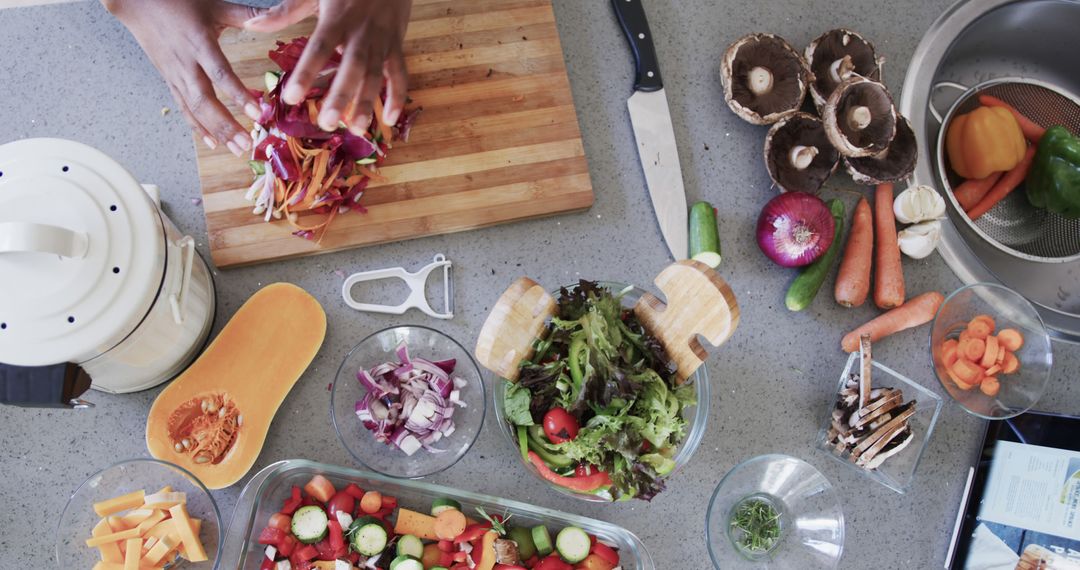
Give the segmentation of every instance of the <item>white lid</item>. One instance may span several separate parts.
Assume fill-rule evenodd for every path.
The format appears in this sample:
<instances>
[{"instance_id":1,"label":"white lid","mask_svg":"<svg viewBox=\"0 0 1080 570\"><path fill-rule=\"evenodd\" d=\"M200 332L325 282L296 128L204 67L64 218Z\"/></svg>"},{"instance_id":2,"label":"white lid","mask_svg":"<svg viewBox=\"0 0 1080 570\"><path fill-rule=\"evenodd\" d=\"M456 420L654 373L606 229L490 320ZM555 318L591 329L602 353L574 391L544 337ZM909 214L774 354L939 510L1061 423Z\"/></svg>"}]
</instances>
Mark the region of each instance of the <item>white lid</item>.
<instances>
[{"instance_id":1,"label":"white lid","mask_svg":"<svg viewBox=\"0 0 1080 570\"><path fill-rule=\"evenodd\" d=\"M133 176L104 153L83 144L61 139L30 139L0 145L0 362L28 367L68 362L82 362L111 349L133 331L149 310L163 281L165 254L164 230L157 208ZM64 251L66 257L51 252Z\"/></svg>"}]
</instances>

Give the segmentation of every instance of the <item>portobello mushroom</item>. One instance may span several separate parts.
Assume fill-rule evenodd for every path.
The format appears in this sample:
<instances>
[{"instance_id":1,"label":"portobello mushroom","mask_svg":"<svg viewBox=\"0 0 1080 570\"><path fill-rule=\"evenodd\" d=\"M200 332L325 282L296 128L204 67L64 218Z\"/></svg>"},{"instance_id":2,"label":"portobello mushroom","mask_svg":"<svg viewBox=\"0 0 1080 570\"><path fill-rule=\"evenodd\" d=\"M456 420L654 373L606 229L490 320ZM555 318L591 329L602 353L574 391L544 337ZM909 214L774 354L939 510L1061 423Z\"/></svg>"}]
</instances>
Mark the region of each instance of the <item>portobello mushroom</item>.
<instances>
[{"instance_id":1,"label":"portobello mushroom","mask_svg":"<svg viewBox=\"0 0 1080 570\"><path fill-rule=\"evenodd\" d=\"M854 77L839 84L823 107L822 117L827 137L844 157L866 157L880 154L888 148L897 131L897 116L892 97L884 85L875 81Z\"/></svg>"},{"instance_id":2,"label":"portobello mushroom","mask_svg":"<svg viewBox=\"0 0 1080 570\"><path fill-rule=\"evenodd\" d=\"M840 155L829 141L821 121L808 113L797 112L781 119L771 127L766 137L764 151L766 166L772 181L783 191L817 193L825 182L835 171L839 163Z\"/></svg>"},{"instance_id":3,"label":"portobello mushroom","mask_svg":"<svg viewBox=\"0 0 1080 570\"><path fill-rule=\"evenodd\" d=\"M721 75L726 102L734 113L748 122L760 125L771 124L797 111L804 101L811 76L801 55L783 38L769 33L756 33L739 38L726 49L721 62Z\"/></svg>"},{"instance_id":4,"label":"portobello mushroom","mask_svg":"<svg viewBox=\"0 0 1080 570\"><path fill-rule=\"evenodd\" d=\"M878 155L863 157L844 157L845 167L856 183L873 185L897 181L909 177L916 166L918 148L916 138L910 123L906 118L897 113L896 118L896 133L888 148Z\"/></svg>"},{"instance_id":5,"label":"portobello mushroom","mask_svg":"<svg viewBox=\"0 0 1080 570\"><path fill-rule=\"evenodd\" d=\"M854 76L858 76L876 81L881 81L882 61L876 54L873 45L858 33L848 29L838 28L827 32L812 41L804 51L805 59L813 77L809 89L816 107L820 112L832 93L842 82Z\"/></svg>"}]
</instances>

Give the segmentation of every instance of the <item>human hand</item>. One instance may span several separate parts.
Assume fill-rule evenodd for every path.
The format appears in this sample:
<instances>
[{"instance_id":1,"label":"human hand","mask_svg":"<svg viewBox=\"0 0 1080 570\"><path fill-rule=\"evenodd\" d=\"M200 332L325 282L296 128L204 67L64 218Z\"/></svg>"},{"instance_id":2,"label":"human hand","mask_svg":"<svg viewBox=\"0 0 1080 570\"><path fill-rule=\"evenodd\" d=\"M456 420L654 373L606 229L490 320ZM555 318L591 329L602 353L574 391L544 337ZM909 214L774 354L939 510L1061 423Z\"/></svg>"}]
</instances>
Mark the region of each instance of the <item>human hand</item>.
<instances>
[{"instance_id":1,"label":"human hand","mask_svg":"<svg viewBox=\"0 0 1080 570\"><path fill-rule=\"evenodd\" d=\"M380 95L384 76L387 82L387 96L382 119L385 124L396 124L404 108L407 88L407 78L402 45L413 0L283 0L280 4L249 20L244 25L245 29L257 32L276 32L317 12L318 22L296 67L283 87L282 97L285 103L298 105L312 87L318 75L335 50L342 54L342 61L324 101L318 120L321 128L329 131L337 129L340 121L344 121L354 133L361 134L368 126L375 99Z\"/></svg>"},{"instance_id":2,"label":"human hand","mask_svg":"<svg viewBox=\"0 0 1080 570\"><path fill-rule=\"evenodd\" d=\"M196 133L202 135L204 142L212 149L222 142L238 157L251 148L250 136L215 95L215 86L228 96L254 120L259 116L259 105L241 82L220 49L218 38L225 27L241 27L244 22L259 15L259 9L219 0L102 0L103 5L129 29L165 80L175 100Z\"/></svg>"}]
</instances>

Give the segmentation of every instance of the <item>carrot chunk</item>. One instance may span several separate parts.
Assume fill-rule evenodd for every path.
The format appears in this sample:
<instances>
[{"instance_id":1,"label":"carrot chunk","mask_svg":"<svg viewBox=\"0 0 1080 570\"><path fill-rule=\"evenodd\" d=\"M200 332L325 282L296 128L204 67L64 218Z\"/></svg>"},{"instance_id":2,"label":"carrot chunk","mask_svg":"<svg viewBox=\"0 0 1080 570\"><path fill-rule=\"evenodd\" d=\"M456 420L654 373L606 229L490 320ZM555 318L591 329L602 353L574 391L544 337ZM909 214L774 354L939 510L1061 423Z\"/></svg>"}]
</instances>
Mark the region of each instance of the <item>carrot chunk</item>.
<instances>
[{"instance_id":1,"label":"carrot chunk","mask_svg":"<svg viewBox=\"0 0 1080 570\"><path fill-rule=\"evenodd\" d=\"M1004 348L1012 352L1019 350L1023 345L1024 340L1022 334L1015 329L1007 328L1001 331L998 335L998 340Z\"/></svg>"},{"instance_id":2,"label":"carrot chunk","mask_svg":"<svg viewBox=\"0 0 1080 570\"><path fill-rule=\"evenodd\" d=\"M1006 374L1010 374L1014 373L1018 370L1020 363L1017 357L1012 352L1006 351L1002 367L1002 371Z\"/></svg>"},{"instance_id":3,"label":"carrot chunk","mask_svg":"<svg viewBox=\"0 0 1080 570\"><path fill-rule=\"evenodd\" d=\"M996 362L997 353L999 349L999 342L997 337L993 336L987 336L985 340L985 350L982 356L980 363L984 368L988 368Z\"/></svg>"}]
</instances>

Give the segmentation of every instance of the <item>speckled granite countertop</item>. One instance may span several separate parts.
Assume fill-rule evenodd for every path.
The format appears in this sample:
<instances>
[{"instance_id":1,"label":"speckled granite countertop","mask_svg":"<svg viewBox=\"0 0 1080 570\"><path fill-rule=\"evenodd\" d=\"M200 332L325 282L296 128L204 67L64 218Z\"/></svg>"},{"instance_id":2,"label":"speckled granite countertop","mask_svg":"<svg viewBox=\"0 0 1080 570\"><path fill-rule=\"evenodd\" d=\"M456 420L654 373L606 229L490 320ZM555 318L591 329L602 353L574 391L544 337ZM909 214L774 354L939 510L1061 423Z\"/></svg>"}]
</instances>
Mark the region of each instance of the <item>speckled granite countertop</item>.
<instances>
[{"instance_id":1,"label":"speckled granite countertop","mask_svg":"<svg viewBox=\"0 0 1080 570\"><path fill-rule=\"evenodd\" d=\"M783 308L783 294L793 274L774 267L755 247L752 230L760 207L774 194L760 158L764 129L743 123L724 107L718 73L719 57L727 43L748 31L771 31L802 47L820 32L843 24L868 36L885 57L886 80L898 95L907 61L926 28L948 4L947 0L900 1L780 0L723 4L708 0L650 0L647 5L678 135L689 201L705 199L718 206L725 258L720 272L734 287L743 313L737 334L708 360L714 395L707 437L688 467L670 481L670 489L648 504L591 505L565 498L525 475L490 418L475 447L458 465L432 479L438 483L522 500L618 523L641 537L661 568L710 568L703 530L707 500L718 480L740 460L775 451L807 459L844 490L847 537L842 568L935 568L943 563L968 466L974 463L985 423L947 403L910 493L903 497L836 464L812 446L845 356L837 346L842 333L877 313L872 307L842 311L824 293L809 310L794 315ZM493 300L514 277L525 274L550 285L583 276L645 283L669 261L647 198L624 102L632 85L630 57L607 1L556 0L556 11L597 200L590 212L217 273L219 308L215 330L261 285L280 280L297 283L315 295L328 310L329 330L323 350L283 404L255 470L279 459L299 457L348 466L353 462L335 439L328 417L328 383L346 351L366 334L395 323L429 323L470 345ZM168 215L205 250L205 231L190 134L179 113L161 114L162 107L174 107L168 91L129 34L94 1L0 10L0 142L39 136L67 137L93 145L121 161L142 181L161 186ZM22 567L50 552L55 525L68 493L88 475L120 458L144 455L144 418L158 390L120 396L92 393L96 409L76 412L4 408L0 418L0 553L0 568ZM346 272L393 266L420 267L439 251L455 262L458 317L434 323L416 312L399 317L354 313L341 302L339 269ZM925 328L888 339L874 348L876 358L944 396L929 368ZM1038 408L1059 412L1080 412L1080 389L1074 385L1080 365L1080 348L1058 344L1053 382ZM904 260L909 292L954 290L961 284L937 255L922 261ZM228 518L242 485L213 493ZM837 176L830 189L855 189L846 176ZM833 192L853 204L853 194Z\"/></svg>"}]
</instances>

